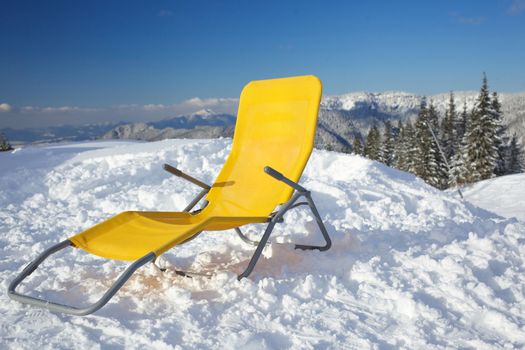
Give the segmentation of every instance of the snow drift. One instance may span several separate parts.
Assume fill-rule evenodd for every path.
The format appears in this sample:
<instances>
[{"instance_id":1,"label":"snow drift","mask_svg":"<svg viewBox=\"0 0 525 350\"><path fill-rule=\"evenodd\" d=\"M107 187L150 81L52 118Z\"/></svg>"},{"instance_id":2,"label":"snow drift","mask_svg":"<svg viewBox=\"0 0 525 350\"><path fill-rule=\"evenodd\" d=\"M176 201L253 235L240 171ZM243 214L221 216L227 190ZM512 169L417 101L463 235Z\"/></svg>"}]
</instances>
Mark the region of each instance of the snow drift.
<instances>
[{"instance_id":1,"label":"snow drift","mask_svg":"<svg viewBox=\"0 0 525 350\"><path fill-rule=\"evenodd\" d=\"M504 217L515 217L525 222L525 173L516 174L498 177L478 182L470 186L464 190L464 195L468 201L478 206L486 209Z\"/></svg>"},{"instance_id":2,"label":"snow drift","mask_svg":"<svg viewBox=\"0 0 525 350\"><path fill-rule=\"evenodd\" d=\"M413 176L360 157L315 150L300 183L311 190L334 243L329 252L295 251L292 243L321 243L313 218L306 209L296 208L274 232L273 239L250 278L238 282L235 275L243 270L254 251L231 231L205 233L189 243L172 249L160 262L169 269L163 273L151 265L140 269L108 305L90 317L72 317L26 306L9 300L5 292L0 293L0 336L6 348L97 348L268 348L469 348L520 347L525 345L525 225L516 219L506 219L459 200L454 193L440 192ZM153 143L97 142L28 148L0 156L0 287L3 291L27 262L48 246L124 210L181 210L199 189L163 171L161 165L167 162L207 182L212 182L229 152L231 139L211 140L167 140ZM72 248L55 255L31 276L21 290L37 296L78 305L96 299L126 266L123 262L104 260ZM175 275L174 267L213 275L191 278ZM254 239L262 233L263 225L250 225L245 231Z\"/></svg>"}]
</instances>

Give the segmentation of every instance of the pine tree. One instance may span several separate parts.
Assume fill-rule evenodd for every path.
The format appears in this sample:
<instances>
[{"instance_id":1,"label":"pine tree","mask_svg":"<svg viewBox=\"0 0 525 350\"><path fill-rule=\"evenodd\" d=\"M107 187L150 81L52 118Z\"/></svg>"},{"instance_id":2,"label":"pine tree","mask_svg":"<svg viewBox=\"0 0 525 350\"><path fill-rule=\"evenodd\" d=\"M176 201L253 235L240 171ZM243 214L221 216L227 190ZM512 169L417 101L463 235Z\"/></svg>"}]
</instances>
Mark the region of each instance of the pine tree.
<instances>
[{"instance_id":1,"label":"pine tree","mask_svg":"<svg viewBox=\"0 0 525 350\"><path fill-rule=\"evenodd\" d=\"M434 157L433 162L436 166L436 168L430 170L433 171L432 177L436 180L434 183L430 182L431 185L440 189L446 189L448 186L448 170L446 164L447 160L444 159L442 153L443 149L439 150L443 141L439 139L438 135L439 125L439 115L432 102L431 101L428 111L429 124L428 124L431 128L430 132L432 137L431 150L431 156Z\"/></svg>"},{"instance_id":2,"label":"pine tree","mask_svg":"<svg viewBox=\"0 0 525 350\"><path fill-rule=\"evenodd\" d=\"M457 124L457 118L453 92L450 92L449 103L445 115L443 119L441 130L442 134L442 149L449 162L456 152L456 147L458 143L459 143L457 139L458 137L456 128Z\"/></svg>"},{"instance_id":3,"label":"pine tree","mask_svg":"<svg viewBox=\"0 0 525 350\"><path fill-rule=\"evenodd\" d=\"M444 178L449 176L443 172L442 160L440 160L439 150L436 142L432 134L431 129L436 131L439 123L438 113L432 103L427 109L426 103L426 99L422 99L421 107L416 122L416 137L417 151L415 161L415 165L416 175L422 178L431 185L438 188L443 188L445 183Z\"/></svg>"},{"instance_id":4,"label":"pine tree","mask_svg":"<svg viewBox=\"0 0 525 350\"><path fill-rule=\"evenodd\" d=\"M397 125L398 133L397 137L395 138L394 145L394 154L395 154L393 162L393 166L397 169L404 171L407 171L407 160L408 150L407 143L406 130L401 120L399 120Z\"/></svg>"},{"instance_id":5,"label":"pine tree","mask_svg":"<svg viewBox=\"0 0 525 350\"><path fill-rule=\"evenodd\" d=\"M428 118L428 114L426 102L426 98L423 96L418 114L415 125L415 138L417 147L414 156L414 166L415 174L420 177L424 179L427 177L425 155L428 151L430 142L428 130L427 126Z\"/></svg>"},{"instance_id":6,"label":"pine tree","mask_svg":"<svg viewBox=\"0 0 525 350\"><path fill-rule=\"evenodd\" d=\"M456 134L455 144L454 145L455 153L449 162L450 167L449 172L449 186L462 185L468 183L467 179L470 175L467 165L468 161L465 155L466 145L465 131L467 127L469 116L466 99L463 104L463 109L459 117L456 118L455 126Z\"/></svg>"},{"instance_id":7,"label":"pine tree","mask_svg":"<svg viewBox=\"0 0 525 350\"><path fill-rule=\"evenodd\" d=\"M496 165L494 171L497 177L503 175L507 173L507 164L505 164L505 160L508 158L507 155L509 151L509 139L507 135L507 127L503 122L503 118L500 104L497 92L493 92L490 111L492 116L493 122L496 129L495 141L495 145L497 150L497 154Z\"/></svg>"},{"instance_id":8,"label":"pine tree","mask_svg":"<svg viewBox=\"0 0 525 350\"><path fill-rule=\"evenodd\" d=\"M416 133L411 121L409 119L404 127L405 136L406 152L406 158L405 162L406 166L404 170L416 174L417 156L419 152L416 137Z\"/></svg>"},{"instance_id":9,"label":"pine tree","mask_svg":"<svg viewBox=\"0 0 525 350\"><path fill-rule=\"evenodd\" d=\"M449 186L463 185L470 183L473 176L473 170L468 158L468 143L467 132L470 128L470 122L473 117L474 111L468 113L467 110L466 101L463 107L463 111L460 118L457 118L462 122L459 124L463 126L462 137L459 141L456 154L454 155L450 164L449 179ZM475 177L479 177L477 174Z\"/></svg>"},{"instance_id":10,"label":"pine tree","mask_svg":"<svg viewBox=\"0 0 525 350\"><path fill-rule=\"evenodd\" d=\"M360 136L355 136L352 146L353 153L357 155L363 155L364 153L363 145Z\"/></svg>"},{"instance_id":11,"label":"pine tree","mask_svg":"<svg viewBox=\"0 0 525 350\"><path fill-rule=\"evenodd\" d=\"M523 172L525 169L525 160L523 155L522 146L518 142L516 135L514 134L510 142L509 147L508 158L506 162L507 164L507 174L514 174Z\"/></svg>"},{"instance_id":12,"label":"pine tree","mask_svg":"<svg viewBox=\"0 0 525 350\"><path fill-rule=\"evenodd\" d=\"M0 151L8 151L13 150L13 148L5 136L5 135L0 133Z\"/></svg>"},{"instance_id":13,"label":"pine tree","mask_svg":"<svg viewBox=\"0 0 525 350\"><path fill-rule=\"evenodd\" d=\"M456 120L455 126L456 134L455 145L454 147L456 151L457 153L461 147L463 140L464 134L465 136L466 127L469 115L468 113L466 101L464 101L463 108L463 110L461 114Z\"/></svg>"},{"instance_id":14,"label":"pine tree","mask_svg":"<svg viewBox=\"0 0 525 350\"><path fill-rule=\"evenodd\" d=\"M491 111L491 104L486 75L484 74L482 86L476 104L476 106L467 125L467 129L465 135L466 139L464 152L467 160L472 171L468 181L473 182L493 177L497 159L496 134L496 128Z\"/></svg>"},{"instance_id":15,"label":"pine tree","mask_svg":"<svg viewBox=\"0 0 525 350\"><path fill-rule=\"evenodd\" d=\"M382 142L381 153L381 161L385 164L389 166L393 165L394 151L394 139L392 127L391 122L387 120L384 123L384 130Z\"/></svg>"},{"instance_id":16,"label":"pine tree","mask_svg":"<svg viewBox=\"0 0 525 350\"><path fill-rule=\"evenodd\" d=\"M364 149L364 153L367 158L374 160L380 160L381 154L381 145L380 134L375 123L371 128L367 136L366 144Z\"/></svg>"},{"instance_id":17,"label":"pine tree","mask_svg":"<svg viewBox=\"0 0 525 350\"><path fill-rule=\"evenodd\" d=\"M470 172L467 159L463 150L466 146L462 143L458 151L452 158L450 163L449 180L449 187L466 184L469 182Z\"/></svg>"}]
</instances>

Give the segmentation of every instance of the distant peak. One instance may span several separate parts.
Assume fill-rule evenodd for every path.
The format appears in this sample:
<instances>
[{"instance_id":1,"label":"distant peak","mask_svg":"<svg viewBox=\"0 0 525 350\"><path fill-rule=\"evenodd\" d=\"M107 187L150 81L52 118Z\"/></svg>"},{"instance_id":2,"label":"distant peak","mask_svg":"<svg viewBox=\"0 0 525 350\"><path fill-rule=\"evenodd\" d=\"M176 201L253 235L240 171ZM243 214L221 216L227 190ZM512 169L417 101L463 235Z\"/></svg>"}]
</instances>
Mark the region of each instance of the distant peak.
<instances>
[{"instance_id":1,"label":"distant peak","mask_svg":"<svg viewBox=\"0 0 525 350\"><path fill-rule=\"evenodd\" d=\"M190 115L193 116L208 116L217 114L211 109L207 108L196 111Z\"/></svg>"}]
</instances>

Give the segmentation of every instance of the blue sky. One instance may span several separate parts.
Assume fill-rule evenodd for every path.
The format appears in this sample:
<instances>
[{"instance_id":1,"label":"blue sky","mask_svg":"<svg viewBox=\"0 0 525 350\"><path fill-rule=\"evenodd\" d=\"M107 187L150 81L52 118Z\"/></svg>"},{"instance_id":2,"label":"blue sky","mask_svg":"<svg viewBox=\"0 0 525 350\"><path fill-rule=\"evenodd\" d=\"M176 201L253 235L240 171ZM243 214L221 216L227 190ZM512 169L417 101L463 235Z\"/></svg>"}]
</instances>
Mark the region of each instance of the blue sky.
<instances>
[{"instance_id":1,"label":"blue sky","mask_svg":"<svg viewBox=\"0 0 525 350\"><path fill-rule=\"evenodd\" d=\"M250 80L313 73L323 80L325 94L338 94L353 91L371 91L400 90L422 94L431 94L453 90L478 90L482 73L486 71L492 88L499 91L525 91L525 0L343 1L99 1L19 1L2 1L0 15L0 126L27 126L45 123L89 121L90 115L96 120L118 106L130 109L136 106L178 105L181 113L199 107L233 108L231 101L217 98L236 98L244 85ZM120 117L132 112L125 110ZM62 111L64 118L57 117Z\"/></svg>"}]
</instances>

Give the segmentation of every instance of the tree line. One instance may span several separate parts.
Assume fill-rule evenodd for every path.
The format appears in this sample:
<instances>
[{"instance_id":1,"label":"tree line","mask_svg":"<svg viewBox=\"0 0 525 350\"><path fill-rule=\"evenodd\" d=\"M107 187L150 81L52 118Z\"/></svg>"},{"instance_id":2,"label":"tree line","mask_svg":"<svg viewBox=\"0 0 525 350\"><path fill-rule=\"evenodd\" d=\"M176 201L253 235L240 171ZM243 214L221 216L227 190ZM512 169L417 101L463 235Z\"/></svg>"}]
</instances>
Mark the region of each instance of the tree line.
<instances>
[{"instance_id":1,"label":"tree line","mask_svg":"<svg viewBox=\"0 0 525 350\"><path fill-rule=\"evenodd\" d=\"M462 111L457 110L453 92L451 92L445 115L441 117L432 102L428 103L423 97L415 123L409 120L404 123L399 120L395 128L390 121L385 121L382 133L375 123L369 131L365 142L356 136L353 143L353 152L384 163L395 168L415 174L434 187L441 189L471 183L497 176L523 172L525 167L522 149L515 134L510 137L507 126L503 122L503 116L497 92L490 93L486 76L484 73L481 89L474 106L469 112L465 101Z\"/></svg>"}]
</instances>

